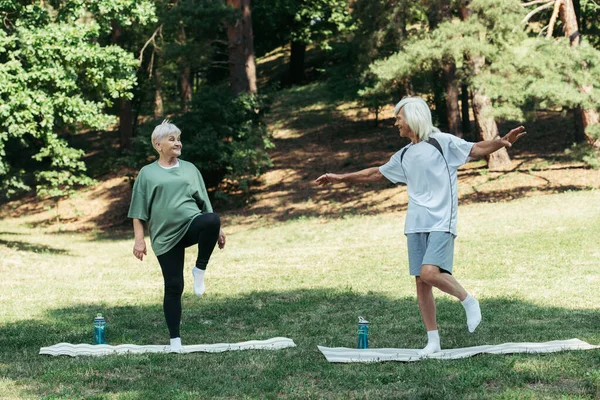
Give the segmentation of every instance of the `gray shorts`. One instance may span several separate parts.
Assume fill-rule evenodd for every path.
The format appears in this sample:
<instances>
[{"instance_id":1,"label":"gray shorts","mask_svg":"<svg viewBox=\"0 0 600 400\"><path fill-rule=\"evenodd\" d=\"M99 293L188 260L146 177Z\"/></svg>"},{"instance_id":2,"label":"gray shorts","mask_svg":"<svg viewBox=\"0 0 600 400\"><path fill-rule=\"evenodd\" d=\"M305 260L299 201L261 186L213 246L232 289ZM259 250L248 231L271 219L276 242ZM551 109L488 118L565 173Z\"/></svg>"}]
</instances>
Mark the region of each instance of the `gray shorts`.
<instances>
[{"instance_id":1,"label":"gray shorts","mask_svg":"<svg viewBox=\"0 0 600 400\"><path fill-rule=\"evenodd\" d=\"M415 233L406 234L407 238L410 276L420 276L421 266L427 264L438 266L442 272L446 272L452 274L454 247L454 241L455 237L452 233L446 232L435 232Z\"/></svg>"}]
</instances>

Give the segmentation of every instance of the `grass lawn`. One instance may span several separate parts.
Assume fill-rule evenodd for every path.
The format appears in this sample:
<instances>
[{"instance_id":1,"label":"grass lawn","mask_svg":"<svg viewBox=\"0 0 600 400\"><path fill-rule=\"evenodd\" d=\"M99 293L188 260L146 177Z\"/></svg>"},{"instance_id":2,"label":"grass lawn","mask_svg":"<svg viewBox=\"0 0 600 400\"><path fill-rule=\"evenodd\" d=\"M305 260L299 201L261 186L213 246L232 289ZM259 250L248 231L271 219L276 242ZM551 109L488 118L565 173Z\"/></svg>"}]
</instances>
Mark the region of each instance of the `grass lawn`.
<instances>
[{"instance_id":1,"label":"grass lawn","mask_svg":"<svg viewBox=\"0 0 600 400\"><path fill-rule=\"evenodd\" d=\"M282 336L292 338L298 347L274 351L117 356L68 358L37 355L39 348L61 342L92 343L92 320L99 311L107 317L109 344L168 344L168 335L162 312L162 276L153 253L140 263L131 253L133 238L129 234L55 233L29 225L22 219L3 219L0 235L0 398L175 399L222 398L490 398L494 399L549 398L596 399L600 398L600 351L565 352L542 355L483 355L456 361L427 360L413 363L329 364L317 349L317 345L355 347L358 315L370 320L370 347L423 348L426 338L415 299L414 282L408 275L402 212L376 215L350 215L339 218L302 218L251 228L235 228L236 216L228 216L230 232L226 250L216 250L207 273L207 294L201 298L193 296L191 268L196 252L188 249L182 332L183 344L233 342ZM442 348L449 348L523 341L544 341L575 338L600 345L600 190L582 190L495 203L473 203L460 207L454 276L482 303L483 323L473 335L468 333L463 309L455 299L436 291Z\"/></svg>"}]
</instances>

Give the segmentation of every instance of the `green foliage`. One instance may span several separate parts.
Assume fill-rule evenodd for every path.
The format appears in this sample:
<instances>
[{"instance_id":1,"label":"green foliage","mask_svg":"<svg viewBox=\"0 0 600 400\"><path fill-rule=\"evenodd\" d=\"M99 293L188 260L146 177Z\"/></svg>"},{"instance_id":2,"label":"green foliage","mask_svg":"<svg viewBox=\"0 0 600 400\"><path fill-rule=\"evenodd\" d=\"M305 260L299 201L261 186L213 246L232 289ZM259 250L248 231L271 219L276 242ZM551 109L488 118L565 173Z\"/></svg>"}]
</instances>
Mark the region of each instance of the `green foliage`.
<instances>
[{"instance_id":1,"label":"green foliage","mask_svg":"<svg viewBox=\"0 0 600 400\"><path fill-rule=\"evenodd\" d=\"M381 93L397 93L399 87L408 83L419 93L428 93L427 79L419 79L440 69L445 61L455 62L459 83L467 83L470 88L482 89L492 100L494 105L494 115L499 118L523 121L527 112L542 107L597 107L600 101L600 52L591 46L584 40L580 46L571 47L565 38L550 40L538 37L529 37L521 22L525 11L516 0L476 0L471 3L472 16L465 21L452 20L440 24L436 29L420 38L414 38L406 42L402 50L386 58L373 62L370 72L377 78L375 83L360 93L367 99ZM485 63L476 71L464 60L468 57L485 57ZM590 85L594 89L584 94L579 88L584 85ZM426 85L414 85L421 81Z\"/></svg>"},{"instance_id":2,"label":"green foliage","mask_svg":"<svg viewBox=\"0 0 600 400\"><path fill-rule=\"evenodd\" d=\"M116 120L105 111L118 97L128 97L135 84L134 70L137 64L132 55L115 46L101 46L98 41L104 27L101 18L98 23L91 12L95 11L138 20L149 12L146 2L90 2L91 8L85 8L81 1L69 1L55 4L60 9L40 4L25 5L12 1L3 3L0 10L5 22L0 33L0 166L1 190L5 198L35 187L39 195L66 196L75 186L91 184L82 158L83 152L69 146L66 136L74 130L84 128L105 129ZM119 6L127 3L136 12L128 17Z\"/></svg>"},{"instance_id":3,"label":"green foliage","mask_svg":"<svg viewBox=\"0 0 600 400\"><path fill-rule=\"evenodd\" d=\"M239 11L228 7L223 0L183 0L176 2L162 0L155 1L157 21L144 27L133 26L125 30L127 48L138 53L143 47L142 64L138 71L139 84L135 93L136 110L141 114L154 114L155 89L160 90L164 106L164 113L181 112L180 74L183 68L188 68L197 88L209 82L213 85L228 79L227 57L228 49L225 22L237 16ZM151 76L154 71L161 78L159 83L155 76ZM153 42L148 40L155 34Z\"/></svg>"},{"instance_id":4,"label":"green foliage","mask_svg":"<svg viewBox=\"0 0 600 400\"><path fill-rule=\"evenodd\" d=\"M227 87L205 87L194 97L190 112L172 119L182 132L183 147L182 158L194 163L202 173L208 188L216 188L224 179L243 191L248 191L250 182L260 175L266 168L272 165L266 150L273 146L263 121L263 116L268 104L264 96L244 94L234 98ZM138 169L157 156L150 142L151 133L159 121L153 121L144 125L133 141L132 150L124 160L129 166Z\"/></svg>"},{"instance_id":5,"label":"green foliage","mask_svg":"<svg viewBox=\"0 0 600 400\"><path fill-rule=\"evenodd\" d=\"M600 149L587 141L585 142L573 144L571 148L566 150L565 153L575 160L582 161L589 166L595 169L600 169ZM597 143L600 141L600 124L594 124L596 125L591 125L586 128L585 133L589 135L590 141Z\"/></svg>"},{"instance_id":6,"label":"green foliage","mask_svg":"<svg viewBox=\"0 0 600 400\"><path fill-rule=\"evenodd\" d=\"M420 36L426 29L427 22L425 14L426 8L423 1L417 2L406 0L399 1L395 0L356 0L352 5L352 13L353 23L356 27L352 42L357 49L358 61L362 69L370 64L375 60L388 57L397 52L407 38L414 36Z\"/></svg>"},{"instance_id":7,"label":"green foliage","mask_svg":"<svg viewBox=\"0 0 600 400\"><path fill-rule=\"evenodd\" d=\"M253 22L256 27L254 31L257 50L259 55L290 42L297 42L316 45L323 49L331 49L329 42L342 32L351 31L353 27L348 0L309 0L300 2L293 0L267 0L253 3L252 8Z\"/></svg>"}]
</instances>

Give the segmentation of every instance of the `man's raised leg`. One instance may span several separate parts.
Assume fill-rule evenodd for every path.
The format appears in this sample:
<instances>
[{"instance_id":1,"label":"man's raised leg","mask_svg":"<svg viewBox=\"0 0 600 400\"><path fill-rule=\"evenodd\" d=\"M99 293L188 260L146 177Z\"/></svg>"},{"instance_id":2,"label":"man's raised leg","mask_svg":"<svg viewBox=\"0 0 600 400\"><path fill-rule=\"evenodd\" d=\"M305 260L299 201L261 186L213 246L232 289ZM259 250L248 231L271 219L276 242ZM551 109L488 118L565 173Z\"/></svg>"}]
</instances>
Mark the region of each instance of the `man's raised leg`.
<instances>
[{"instance_id":1,"label":"man's raised leg","mask_svg":"<svg viewBox=\"0 0 600 400\"><path fill-rule=\"evenodd\" d=\"M420 278L426 283L439 289L444 292L457 297L461 302L466 311L468 329L471 333L475 331L482 318L479 304L477 300L468 294L456 279L450 274L441 272L438 266L428 264L424 264L421 269L421 273Z\"/></svg>"}]
</instances>

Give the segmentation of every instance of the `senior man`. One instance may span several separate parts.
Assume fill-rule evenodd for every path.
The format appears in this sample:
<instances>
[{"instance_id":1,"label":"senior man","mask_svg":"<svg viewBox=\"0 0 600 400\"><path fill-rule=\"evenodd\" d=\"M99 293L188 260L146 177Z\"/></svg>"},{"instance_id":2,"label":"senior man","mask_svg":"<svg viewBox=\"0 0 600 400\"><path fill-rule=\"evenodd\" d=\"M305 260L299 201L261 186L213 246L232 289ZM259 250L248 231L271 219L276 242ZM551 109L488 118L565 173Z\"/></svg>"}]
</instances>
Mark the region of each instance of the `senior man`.
<instances>
[{"instance_id":1,"label":"senior man","mask_svg":"<svg viewBox=\"0 0 600 400\"><path fill-rule=\"evenodd\" d=\"M443 133L433 125L430 109L423 99L415 97L403 98L395 107L394 114L401 137L407 137L411 142L392 156L388 162L380 167L374 167L351 173L343 174L326 173L315 180L319 186L338 182L351 183L375 182L386 178L392 182L406 184L409 200L405 223L410 275L415 276L418 304L428 337L428 344L420 352L421 356L441 351L436 316L436 307L432 289L434 287L459 299L465 308L468 331L473 333L482 320L479 304L452 275L454 244L456 233L458 199L457 182L457 169L472 158L484 157L504 147L509 147L526 133L523 125L513 129L504 137L493 140L471 143L450 134Z\"/></svg>"}]
</instances>

